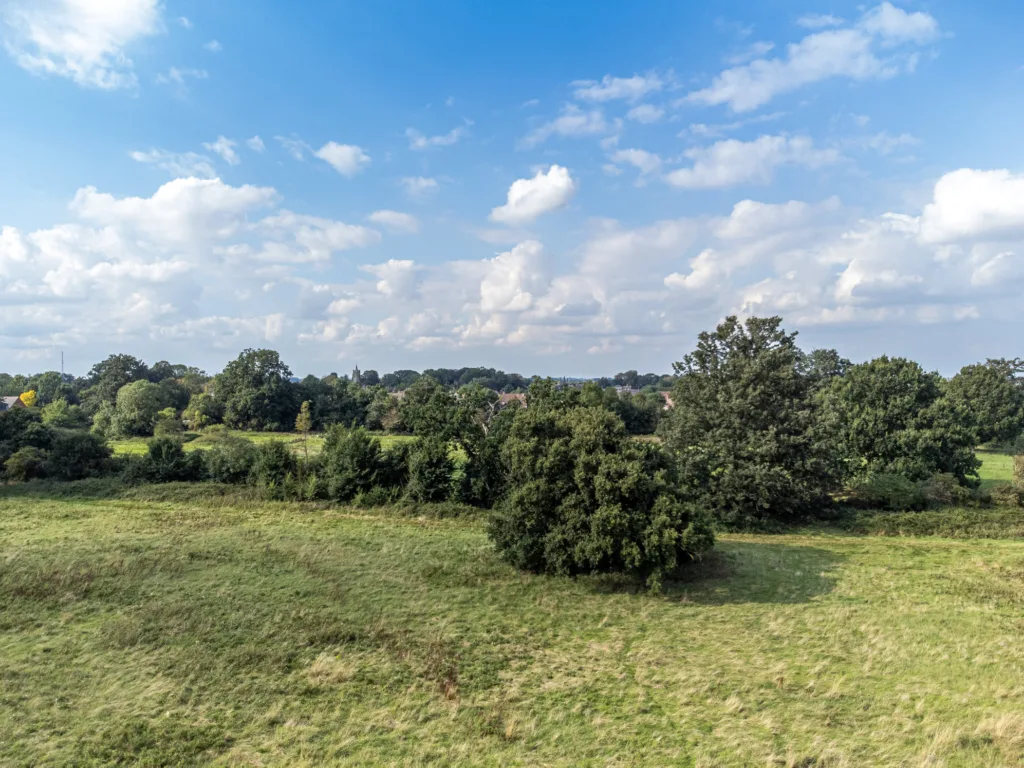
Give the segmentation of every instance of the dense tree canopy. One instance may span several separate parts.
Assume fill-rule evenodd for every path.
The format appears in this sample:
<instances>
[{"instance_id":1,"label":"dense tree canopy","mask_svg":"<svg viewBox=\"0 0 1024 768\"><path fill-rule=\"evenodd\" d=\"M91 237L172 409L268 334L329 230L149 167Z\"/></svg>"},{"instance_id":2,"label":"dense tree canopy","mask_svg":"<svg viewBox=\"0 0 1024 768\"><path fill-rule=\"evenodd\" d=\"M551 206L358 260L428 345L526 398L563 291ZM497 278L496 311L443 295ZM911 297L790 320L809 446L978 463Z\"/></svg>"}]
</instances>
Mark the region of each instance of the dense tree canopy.
<instances>
[{"instance_id":1,"label":"dense tree canopy","mask_svg":"<svg viewBox=\"0 0 1024 768\"><path fill-rule=\"evenodd\" d=\"M299 407L299 395L290 382L291 371L281 360L276 351L263 349L246 349L214 379L214 396L223 404L225 424L234 428L277 431L289 430L293 424Z\"/></svg>"},{"instance_id":2,"label":"dense tree canopy","mask_svg":"<svg viewBox=\"0 0 1024 768\"><path fill-rule=\"evenodd\" d=\"M1019 367L1015 361L992 360L985 364L964 366L949 382L946 389L946 396L965 410L969 416L978 442L983 443L994 441L1008 442L1014 440L1024 429L1024 382L1018 378Z\"/></svg>"},{"instance_id":3,"label":"dense tree canopy","mask_svg":"<svg viewBox=\"0 0 1024 768\"><path fill-rule=\"evenodd\" d=\"M90 386L82 394L94 410L104 403L113 405L120 390L126 385L136 381L149 380L149 368L144 362L130 355L124 354L115 354L94 365L87 376Z\"/></svg>"},{"instance_id":4,"label":"dense tree canopy","mask_svg":"<svg viewBox=\"0 0 1024 768\"><path fill-rule=\"evenodd\" d=\"M835 427L841 448L848 458L851 472L856 474L879 473L898 474L912 480L923 480L937 473L950 473L963 482L973 481L979 463L974 454L975 435L972 418L965 405L944 396L944 381L938 374L925 371L914 361L883 356L866 363L851 366L843 376L834 378L821 395L824 420Z\"/></svg>"},{"instance_id":5,"label":"dense tree canopy","mask_svg":"<svg viewBox=\"0 0 1024 768\"><path fill-rule=\"evenodd\" d=\"M141 380L125 385L117 394L112 424L113 434L120 436L151 436L159 413L170 405L166 393L159 385L146 380Z\"/></svg>"},{"instance_id":6,"label":"dense tree canopy","mask_svg":"<svg viewBox=\"0 0 1024 768\"><path fill-rule=\"evenodd\" d=\"M696 350L675 366L679 378L673 390L675 407L662 426L666 443L678 456L684 475L698 480L704 502L726 525L742 527L776 521L794 520L812 514L829 504L829 492L838 487L842 470L831 441L817 420L811 379L804 371L795 336L781 329L781 318L752 318L743 323L731 316L713 332L700 333Z\"/></svg>"}]
</instances>

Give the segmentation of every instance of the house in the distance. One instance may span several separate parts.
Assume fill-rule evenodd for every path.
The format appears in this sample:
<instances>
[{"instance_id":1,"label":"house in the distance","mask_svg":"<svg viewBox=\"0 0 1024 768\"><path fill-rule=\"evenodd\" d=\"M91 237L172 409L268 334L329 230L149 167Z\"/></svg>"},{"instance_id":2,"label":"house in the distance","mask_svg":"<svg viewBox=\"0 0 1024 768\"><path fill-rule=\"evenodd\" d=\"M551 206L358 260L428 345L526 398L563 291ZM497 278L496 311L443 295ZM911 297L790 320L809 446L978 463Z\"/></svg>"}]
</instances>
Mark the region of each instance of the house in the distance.
<instances>
[{"instance_id":1,"label":"house in the distance","mask_svg":"<svg viewBox=\"0 0 1024 768\"><path fill-rule=\"evenodd\" d=\"M519 403L524 409L527 405L527 397L525 393L505 393L500 395L497 404L500 409L508 406L515 402Z\"/></svg>"},{"instance_id":2,"label":"house in the distance","mask_svg":"<svg viewBox=\"0 0 1024 768\"><path fill-rule=\"evenodd\" d=\"M4 412L16 408L24 408L26 407L18 396L7 396L0 398L0 412Z\"/></svg>"}]
</instances>

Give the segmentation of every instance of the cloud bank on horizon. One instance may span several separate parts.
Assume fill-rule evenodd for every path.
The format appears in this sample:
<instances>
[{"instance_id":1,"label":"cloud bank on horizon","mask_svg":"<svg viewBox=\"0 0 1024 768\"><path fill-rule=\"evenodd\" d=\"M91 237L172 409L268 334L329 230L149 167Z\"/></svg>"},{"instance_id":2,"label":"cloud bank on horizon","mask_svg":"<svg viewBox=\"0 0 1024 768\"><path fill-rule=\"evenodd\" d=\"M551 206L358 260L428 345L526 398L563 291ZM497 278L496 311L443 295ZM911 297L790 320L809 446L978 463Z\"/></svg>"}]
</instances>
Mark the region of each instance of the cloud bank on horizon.
<instances>
[{"instance_id":1,"label":"cloud bank on horizon","mask_svg":"<svg viewBox=\"0 0 1024 768\"><path fill-rule=\"evenodd\" d=\"M511 18L466 5L456 26L438 10L389 31L403 45L381 52L371 44L390 22L383 11L363 8L347 27L326 2L292 9L260 1L261 18L233 0L217 16L181 15L157 0L7 0L0 4L3 97L15 118L4 132L11 170L0 181L0 370L51 368L63 348L82 358L77 370L115 350L218 367L246 346L274 346L297 371L324 373L354 362L380 369L485 364L532 373L597 374L632 368L664 371L691 348L695 335L727 315L783 315L786 325L852 356L908 353L946 371L987 355L1015 355L1024 277L1024 169L1016 144L1020 61L1000 59L996 44L965 74L962 63L980 56L975 35L958 36L957 5L882 2L872 7L802 8L790 18L762 17L744 4L714 22L677 4L651 5L649 19L592 21L562 36L563 47L512 67L516 24L542 29L546 6L528 1ZM475 64L414 38L428 33L464 35L479 32ZM978 85L1000 65L1003 100ZM350 37L348 48L323 40L324 28ZM992 17L990 37L1010 34Z\"/></svg>"}]
</instances>

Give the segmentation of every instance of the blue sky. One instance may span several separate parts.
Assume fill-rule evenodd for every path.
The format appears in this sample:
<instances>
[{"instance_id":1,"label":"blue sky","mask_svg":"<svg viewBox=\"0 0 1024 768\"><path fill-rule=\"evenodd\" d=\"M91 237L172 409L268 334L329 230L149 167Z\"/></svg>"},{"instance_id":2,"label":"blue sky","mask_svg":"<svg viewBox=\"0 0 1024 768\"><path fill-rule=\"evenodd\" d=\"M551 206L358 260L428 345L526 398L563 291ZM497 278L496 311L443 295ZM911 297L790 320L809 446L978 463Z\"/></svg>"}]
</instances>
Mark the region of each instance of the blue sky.
<instances>
[{"instance_id":1,"label":"blue sky","mask_svg":"<svg viewBox=\"0 0 1024 768\"><path fill-rule=\"evenodd\" d=\"M809 2L475 3L92 0L0 0L0 104L0 370L30 371L54 367L61 351L75 373L115 350L218 369L247 345L277 348L297 373L485 364L524 373L595 375L629 369L666 371L692 347L696 335L726 315L781 315L806 346L834 346L853 359L900 353L946 373L987 356L1019 356L1024 265L1024 59L1018 42L1024 9L1010 2L813 3Z\"/></svg>"}]
</instances>

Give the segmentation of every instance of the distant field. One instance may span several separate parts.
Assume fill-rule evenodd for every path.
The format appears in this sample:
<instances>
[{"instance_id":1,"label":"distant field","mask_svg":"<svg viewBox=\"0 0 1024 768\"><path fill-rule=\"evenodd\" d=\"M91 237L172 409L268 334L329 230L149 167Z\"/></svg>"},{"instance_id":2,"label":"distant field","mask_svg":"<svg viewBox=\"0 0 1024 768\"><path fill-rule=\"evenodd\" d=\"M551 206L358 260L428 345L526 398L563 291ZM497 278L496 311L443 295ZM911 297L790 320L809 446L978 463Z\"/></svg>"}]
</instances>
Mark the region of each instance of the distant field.
<instances>
[{"instance_id":1,"label":"distant field","mask_svg":"<svg viewBox=\"0 0 1024 768\"><path fill-rule=\"evenodd\" d=\"M979 473L983 488L1002 483L1008 483L1012 481L1013 473L1013 457L1009 455L986 450L980 449L976 452L982 463Z\"/></svg>"},{"instance_id":2,"label":"distant field","mask_svg":"<svg viewBox=\"0 0 1024 768\"><path fill-rule=\"evenodd\" d=\"M277 440L287 443L293 451L301 453L303 449L303 437L296 433L256 432L233 430L231 434L259 443ZM115 454L145 454L148 438L132 438L109 441ZM385 448L400 442L413 441L415 437L404 435L374 434ZM318 453L323 446L323 438L321 434L310 433L308 447L311 455ZM216 443L204 441L201 437L185 444L185 450L200 450L208 448Z\"/></svg>"},{"instance_id":3,"label":"distant field","mask_svg":"<svg viewBox=\"0 0 1024 768\"><path fill-rule=\"evenodd\" d=\"M0 763L6 766L103 765L335 766L340 765L809 766L1018 766L1024 763L1024 542L829 535L724 536L713 555L660 597L638 593L630 584L611 578L554 579L519 573L497 559L479 521L406 518L394 513L261 501L237 489L195 485L124 489L114 496L75 497L76 488L0 487Z\"/></svg>"}]
</instances>

